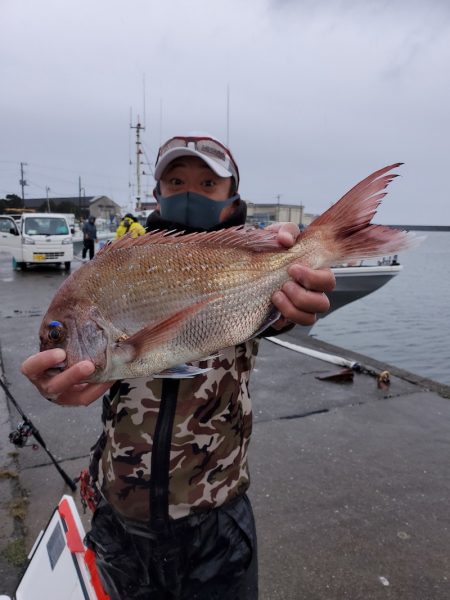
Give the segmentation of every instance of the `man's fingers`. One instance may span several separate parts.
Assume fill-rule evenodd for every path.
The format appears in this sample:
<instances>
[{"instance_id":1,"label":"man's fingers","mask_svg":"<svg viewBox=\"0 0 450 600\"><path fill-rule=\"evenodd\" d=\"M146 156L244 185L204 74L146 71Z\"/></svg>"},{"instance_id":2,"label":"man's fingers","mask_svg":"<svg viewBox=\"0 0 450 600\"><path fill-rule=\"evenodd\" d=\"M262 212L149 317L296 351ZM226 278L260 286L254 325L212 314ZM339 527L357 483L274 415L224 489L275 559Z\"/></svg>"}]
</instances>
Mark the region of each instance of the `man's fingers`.
<instances>
[{"instance_id":1,"label":"man's fingers","mask_svg":"<svg viewBox=\"0 0 450 600\"><path fill-rule=\"evenodd\" d=\"M292 247L296 239L296 237L293 233L293 232L287 229L279 229L277 239L280 244L288 248Z\"/></svg>"},{"instance_id":2,"label":"man's fingers","mask_svg":"<svg viewBox=\"0 0 450 600\"><path fill-rule=\"evenodd\" d=\"M69 388L73 387L74 385L79 384L85 380L94 372L95 368L94 364L89 361L82 361L65 370L61 373L49 378L46 384L46 388L49 396L56 395L64 392Z\"/></svg>"},{"instance_id":3,"label":"man's fingers","mask_svg":"<svg viewBox=\"0 0 450 600\"><path fill-rule=\"evenodd\" d=\"M272 297L272 301L283 317L300 325L310 326L314 324L316 320L316 314L327 312L331 306L328 298L324 293L334 289L335 283L334 275L330 269L312 270L300 264L292 264L288 271L292 279L284 283L281 290L277 291Z\"/></svg>"},{"instance_id":4,"label":"man's fingers","mask_svg":"<svg viewBox=\"0 0 450 600\"><path fill-rule=\"evenodd\" d=\"M309 326L315 323L316 319L316 312L319 312L314 308L318 305L316 300L309 301L303 299L299 304L302 308L298 308L282 289L276 292L272 297L272 302L282 315L286 319L300 325ZM309 293L305 290L303 290L305 295ZM315 296L318 293L314 293Z\"/></svg>"},{"instance_id":5,"label":"man's fingers","mask_svg":"<svg viewBox=\"0 0 450 600\"><path fill-rule=\"evenodd\" d=\"M336 280L333 272L329 269L316 269L318 270L311 269L299 263L294 263L288 268L288 273L292 278L306 289L319 292L325 292L325 293L333 291L336 285Z\"/></svg>"},{"instance_id":6,"label":"man's fingers","mask_svg":"<svg viewBox=\"0 0 450 600\"><path fill-rule=\"evenodd\" d=\"M328 297L323 293L309 290L304 288L293 281L288 281L283 286L281 291L285 294L289 301L293 304L294 308L303 312L318 313L328 312L330 305ZM291 318L283 313L282 313L284 317Z\"/></svg>"},{"instance_id":7,"label":"man's fingers","mask_svg":"<svg viewBox=\"0 0 450 600\"><path fill-rule=\"evenodd\" d=\"M29 357L21 364L21 372L28 378L33 381L43 374L46 370L51 368L65 360L66 355L64 350L58 348L41 352L40 352Z\"/></svg>"},{"instance_id":8,"label":"man's fingers","mask_svg":"<svg viewBox=\"0 0 450 600\"><path fill-rule=\"evenodd\" d=\"M66 359L66 355L63 349L53 349L35 354L24 361L21 367L22 372L36 387L42 395L51 401L61 405L73 406L80 405L87 406L104 394L111 386L113 382L97 383L87 383L86 379L96 370L94 364L89 361L82 361L63 371L54 375L48 373L48 370L54 368Z\"/></svg>"},{"instance_id":9,"label":"man's fingers","mask_svg":"<svg viewBox=\"0 0 450 600\"><path fill-rule=\"evenodd\" d=\"M265 229L277 232L277 241L282 245L286 247L292 247L296 240L300 232L298 226L293 223L288 222L286 223L278 223L270 225Z\"/></svg>"},{"instance_id":10,"label":"man's fingers","mask_svg":"<svg viewBox=\"0 0 450 600\"><path fill-rule=\"evenodd\" d=\"M35 385L42 395L52 401L59 402L62 395L67 394L68 396L76 390L76 386L80 384L84 381L94 372L95 368L94 364L89 361L82 361L56 375L48 374L48 370L54 368L59 364L65 360L66 355L63 349L54 349L42 352L34 355L25 360L21 366L22 373ZM92 396L95 392L88 392L83 395L83 401L90 402Z\"/></svg>"}]
</instances>

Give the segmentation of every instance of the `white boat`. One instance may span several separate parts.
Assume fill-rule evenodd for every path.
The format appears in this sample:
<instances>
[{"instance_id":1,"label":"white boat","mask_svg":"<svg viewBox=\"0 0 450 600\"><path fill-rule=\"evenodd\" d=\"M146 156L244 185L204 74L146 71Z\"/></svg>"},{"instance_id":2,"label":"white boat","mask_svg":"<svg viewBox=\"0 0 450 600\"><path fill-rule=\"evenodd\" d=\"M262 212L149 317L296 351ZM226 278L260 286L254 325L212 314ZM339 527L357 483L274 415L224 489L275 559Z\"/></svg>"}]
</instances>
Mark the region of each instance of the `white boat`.
<instances>
[{"instance_id":1,"label":"white boat","mask_svg":"<svg viewBox=\"0 0 450 600\"><path fill-rule=\"evenodd\" d=\"M331 304L329 312L317 316L325 317L335 310L349 303L357 300L377 290L386 284L402 270L402 266L395 261L382 261L377 265L341 266L332 268L336 278L336 289L328 295Z\"/></svg>"}]
</instances>

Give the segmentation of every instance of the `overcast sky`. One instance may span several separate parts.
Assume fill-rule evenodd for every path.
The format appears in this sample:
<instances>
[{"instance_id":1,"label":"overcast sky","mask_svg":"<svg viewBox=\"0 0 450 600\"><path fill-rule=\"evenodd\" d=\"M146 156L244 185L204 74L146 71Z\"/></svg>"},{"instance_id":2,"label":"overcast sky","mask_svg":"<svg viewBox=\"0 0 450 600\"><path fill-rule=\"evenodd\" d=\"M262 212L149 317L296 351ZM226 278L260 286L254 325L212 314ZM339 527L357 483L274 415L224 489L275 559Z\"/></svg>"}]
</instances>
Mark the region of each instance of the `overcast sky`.
<instances>
[{"instance_id":1,"label":"overcast sky","mask_svg":"<svg viewBox=\"0 0 450 600\"><path fill-rule=\"evenodd\" d=\"M229 143L241 170L241 196L253 202L273 202L278 194L283 202L304 205L306 212L320 213L358 181L376 169L394 162L404 162L375 220L390 224L450 224L450 194L447 178L450 168L450 2L444 0L81 0L0 0L0 83L0 195L20 193L20 162L25 163L26 197L44 197L49 186L49 196L78 195L79 176L86 195L106 194L125 207L135 191L134 131L130 127L130 108L134 126L139 114L143 122L145 89L145 130L142 135L146 173L151 172L160 142L174 134L205 130ZM145 175L143 193L152 193L153 178Z\"/></svg>"}]
</instances>

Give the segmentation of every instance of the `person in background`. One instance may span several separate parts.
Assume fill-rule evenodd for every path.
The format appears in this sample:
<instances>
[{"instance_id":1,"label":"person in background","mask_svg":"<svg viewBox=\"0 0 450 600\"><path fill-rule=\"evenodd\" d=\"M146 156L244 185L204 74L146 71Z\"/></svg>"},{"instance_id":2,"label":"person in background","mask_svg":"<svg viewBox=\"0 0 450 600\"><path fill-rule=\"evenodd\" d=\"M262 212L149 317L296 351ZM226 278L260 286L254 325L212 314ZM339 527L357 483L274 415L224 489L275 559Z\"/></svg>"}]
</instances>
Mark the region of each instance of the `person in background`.
<instances>
[{"instance_id":1,"label":"person in background","mask_svg":"<svg viewBox=\"0 0 450 600\"><path fill-rule=\"evenodd\" d=\"M91 261L94 256L95 250L95 243L97 240L97 231L95 223L95 216L89 216L88 220L84 223L82 231L83 233L83 245L82 256L83 260L87 260L86 256L89 251L89 258Z\"/></svg>"},{"instance_id":2,"label":"person in background","mask_svg":"<svg viewBox=\"0 0 450 600\"><path fill-rule=\"evenodd\" d=\"M132 222L130 226L129 230L132 235L133 238L135 238L145 234L146 230L135 216L132 216Z\"/></svg>"},{"instance_id":3,"label":"person in background","mask_svg":"<svg viewBox=\"0 0 450 600\"><path fill-rule=\"evenodd\" d=\"M218 355L192 364L207 370L187 379L146 377L99 384L82 383L94 372L94 364L83 361L54 376L46 371L66 360L64 351L58 348L36 354L23 362L22 371L44 396L61 405L88 405L102 394L104 431L94 447L88 476L83 480L91 486L88 498L95 511L85 543L94 551L101 580L111 600L255 600L258 596L256 536L252 507L246 494L250 481L247 457L252 427L252 410L248 387L261 336L221 350ZM160 147L155 169L157 208L148 218L147 230L174 230L179 232L212 231L245 224L246 205L239 195L239 170L230 150L214 138L176 136ZM274 335L296 325L313 325L317 313L328 311L329 302L325 294L334 288L335 280L330 269L312 270L298 263L289 266L290 279L271 298L280 316L262 335ZM291 247L299 234L299 228L292 223L270 225L282 247Z\"/></svg>"},{"instance_id":4,"label":"person in background","mask_svg":"<svg viewBox=\"0 0 450 600\"><path fill-rule=\"evenodd\" d=\"M127 213L121 220L116 230L116 234L115 237L116 239L121 237L127 233L129 233L128 232L133 221L133 216L131 213Z\"/></svg>"},{"instance_id":5,"label":"person in background","mask_svg":"<svg viewBox=\"0 0 450 600\"><path fill-rule=\"evenodd\" d=\"M127 213L121 221L116 231L116 239L121 237L127 233L131 233L133 238L135 238L146 233L145 228L141 225L136 217L132 213Z\"/></svg>"}]
</instances>

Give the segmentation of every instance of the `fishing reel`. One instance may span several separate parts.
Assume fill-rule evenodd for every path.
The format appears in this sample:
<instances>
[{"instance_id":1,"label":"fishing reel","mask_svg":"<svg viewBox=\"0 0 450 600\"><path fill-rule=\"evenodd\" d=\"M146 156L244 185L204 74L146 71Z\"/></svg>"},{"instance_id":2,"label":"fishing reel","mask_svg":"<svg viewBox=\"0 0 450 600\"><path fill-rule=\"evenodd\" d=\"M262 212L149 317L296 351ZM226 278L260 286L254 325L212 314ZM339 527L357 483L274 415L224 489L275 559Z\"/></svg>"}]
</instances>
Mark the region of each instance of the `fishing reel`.
<instances>
[{"instance_id":1,"label":"fishing reel","mask_svg":"<svg viewBox=\"0 0 450 600\"><path fill-rule=\"evenodd\" d=\"M26 446L31 446L33 450L38 450L38 445L34 443L31 444L27 443L29 437L33 435L33 429L31 425L25 421L19 423L15 430L9 434L9 440L17 447L22 448Z\"/></svg>"}]
</instances>

